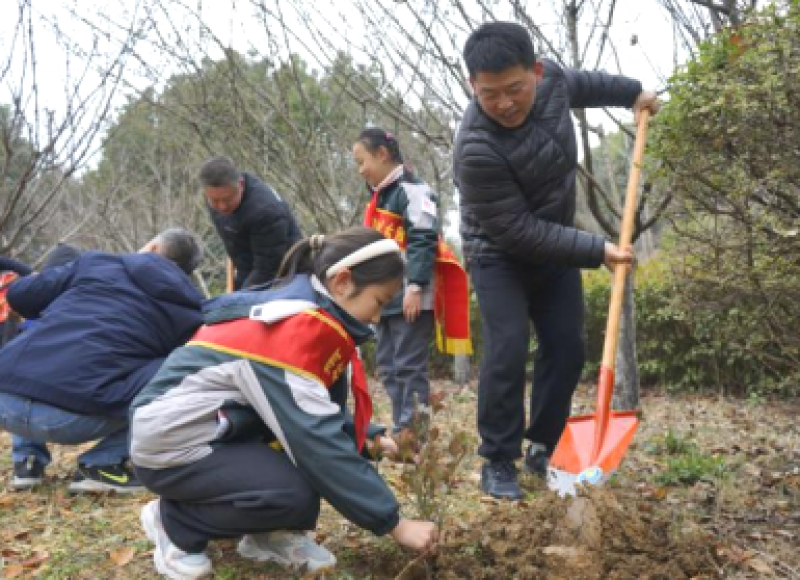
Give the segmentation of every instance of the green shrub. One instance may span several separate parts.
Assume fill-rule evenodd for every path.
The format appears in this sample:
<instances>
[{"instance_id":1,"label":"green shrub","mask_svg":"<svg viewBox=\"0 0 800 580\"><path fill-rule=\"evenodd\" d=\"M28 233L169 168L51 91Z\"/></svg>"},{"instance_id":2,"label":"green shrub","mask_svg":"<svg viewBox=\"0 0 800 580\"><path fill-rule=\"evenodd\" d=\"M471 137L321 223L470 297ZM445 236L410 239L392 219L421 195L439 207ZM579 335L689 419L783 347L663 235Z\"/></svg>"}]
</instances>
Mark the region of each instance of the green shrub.
<instances>
[{"instance_id":1,"label":"green shrub","mask_svg":"<svg viewBox=\"0 0 800 580\"><path fill-rule=\"evenodd\" d=\"M756 396L771 392L789 395L796 391L798 383L791 374L782 374L776 369L762 363L758 354L747 348L747 335L763 333L757 304L708 304L701 308L689 308L682 292L689 282L663 252L660 257L638 267L636 271L634 292L636 309L638 367L642 386L659 386L674 390L723 390L741 395ZM611 276L606 270L591 270L583 273L586 313L587 359L583 379L595 381L600 366L608 310ZM453 377L453 357L440 353L432 342L431 347L430 376L435 379L447 379ZM473 377L477 374L483 345L478 304L473 294L471 306L472 335L475 353L472 359ZM370 341L362 347L362 355L369 373L375 373L375 341ZM532 336L530 363L537 344Z\"/></svg>"},{"instance_id":2,"label":"green shrub","mask_svg":"<svg viewBox=\"0 0 800 580\"><path fill-rule=\"evenodd\" d=\"M741 394L759 393L768 390L791 394L797 383L788 382L771 368L760 363L756 354L742 346L742 341L730 339L754 331L753 327L761 322L756 313L744 303L721 311L710 304L707 308L687 309L680 287L688 282L677 275L664 258L650 261L636 270L634 292L636 311L637 355L642 386L657 385L672 389L711 390L723 389ZM584 274L584 290L586 298L587 362L584 377L592 381L599 370L608 310L611 277L605 271L591 271Z\"/></svg>"},{"instance_id":3,"label":"green shrub","mask_svg":"<svg viewBox=\"0 0 800 580\"><path fill-rule=\"evenodd\" d=\"M637 352L639 373L642 385L660 385L678 388L706 386L709 382L709 368L701 353L703 349L693 335L690 325L681 314L673 309L670 302L671 286L669 275L662 263L653 260L635 271L634 297L636 312ZM608 311L611 277L606 271L592 271L584 273L584 290L586 298L587 360L586 372L592 376L597 374L601 360Z\"/></svg>"},{"instance_id":4,"label":"green shrub","mask_svg":"<svg viewBox=\"0 0 800 580\"><path fill-rule=\"evenodd\" d=\"M671 199L670 213L669 282L665 314L685 324L695 345L678 353L686 367L682 383L725 386L745 394L762 393L796 394L800 389L800 342L797 331L800 326L800 233L800 167L796 150L800 137L800 117L797 112L800 77L800 2L779 0L759 12L750 13L747 24L734 30L725 29L700 47L697 58L670 78L670 98L655 120L648 148L653 162L650 175Z\"/></svg>"}]
</instances>

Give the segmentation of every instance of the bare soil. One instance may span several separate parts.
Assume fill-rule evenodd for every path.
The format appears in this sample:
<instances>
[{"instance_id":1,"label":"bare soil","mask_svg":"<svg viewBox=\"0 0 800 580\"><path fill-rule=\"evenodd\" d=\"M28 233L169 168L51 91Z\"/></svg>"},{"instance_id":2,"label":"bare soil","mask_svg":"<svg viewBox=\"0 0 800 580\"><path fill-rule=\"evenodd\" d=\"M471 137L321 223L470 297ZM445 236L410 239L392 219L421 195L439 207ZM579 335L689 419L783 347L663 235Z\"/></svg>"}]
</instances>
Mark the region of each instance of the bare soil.
<instances>
[{"instance_id":1,"label":"bare soil","mask_svg":"<svg viewBox=\"0 0 800 580\"><path fill-rule=\"evenodd\" d=\"M797 420L800 403L730 400L706 396L651 393L643 397L643 422L619 472L609 483L572 498L559 498L534 477L522 478L528 496L520 503L501 502L484 496L479 489L480 459L472 453L462 465L453 488L439 499L447 504L442 539L436 554L422 558L398 549L389 538L377 538L355 527L325 505L316 538L335 553L340 563L330 579L493 579L596 580L712 578L800 578L800 425ZM20 493L0 491L0 557L4 561L3 578L157 578L152 565L152 549L139 528L138 513L151 496L69 496L65 491L78 450L54 446L54 463L48 470L48 483L36 491ZM666 434L694 443L698 453L719 459L724 468L690 483L665 484L665 475L676 474L662 448ZM233 541L219 541L210 546L216 578L286 578L292 575L274 564L255 564L238 558ZM474 434L476 398L471 388L459 389L445 382L436 386L449 392L444 410L434 418L443 432L468 431L474 448L478 440ZM415 467L382 461L378 468L396 492L407 515L413 517L417 506L402 473ZM0 433L0 472L10 477L9 435ZM583 388L576 400L577 413L593 412L590 388ZM389 415L385 397L376 389L378 419Z\"/></svg>"}]
</instances>

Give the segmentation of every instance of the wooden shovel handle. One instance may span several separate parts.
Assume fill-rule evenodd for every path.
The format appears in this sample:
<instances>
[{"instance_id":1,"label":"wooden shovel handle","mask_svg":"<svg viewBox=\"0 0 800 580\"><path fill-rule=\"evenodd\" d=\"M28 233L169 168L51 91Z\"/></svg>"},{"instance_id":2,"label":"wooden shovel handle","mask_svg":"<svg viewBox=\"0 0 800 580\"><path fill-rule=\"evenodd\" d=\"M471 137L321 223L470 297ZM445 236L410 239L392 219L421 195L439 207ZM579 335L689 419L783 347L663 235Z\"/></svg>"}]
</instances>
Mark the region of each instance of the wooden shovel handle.
<instances>
[{"instance_id":1,"label":"wooden shovel handle","mask_svg":"<svg viewBox=\"0 0 800 580\"><path fill-rule=\"evenodd\" d=\"M643 109L640 114L634 146L631 167L626 192L624 211L620 230L619 247L623 248L631 244L634 229L637 204L637 197L641 173L641 168L646 139L650 113L649 109ZM602 365L613 372L614 368L623 298L625 281L627 274L627 266L619 263L615 267L613 284L611 294L603 354Z\"/></svg>"},{"instance_id":2,"label":"wooden shovel handle","mask_svg":"<svg viewBox=\"0 0 800 580\"><path fill-rule=\"evenodd\" d=\"M234 267L231 259L227 257L226 268L226 291L229 293L234 291Z\"/></svg>"}]
</instances>

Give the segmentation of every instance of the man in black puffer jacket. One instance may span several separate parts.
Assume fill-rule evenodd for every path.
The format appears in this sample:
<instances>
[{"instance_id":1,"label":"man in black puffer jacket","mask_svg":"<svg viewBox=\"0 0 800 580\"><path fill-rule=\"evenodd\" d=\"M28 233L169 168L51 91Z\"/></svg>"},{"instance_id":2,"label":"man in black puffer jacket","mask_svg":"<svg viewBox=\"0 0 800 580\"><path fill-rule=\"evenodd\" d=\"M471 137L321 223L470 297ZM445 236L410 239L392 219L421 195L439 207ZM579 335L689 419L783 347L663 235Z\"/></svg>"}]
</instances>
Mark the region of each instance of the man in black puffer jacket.
<instances>
[{"instance_id":1,"label":"man in black puffer jacket","mask_svg":"<svg viewBox=\"0 0 800 580\"><path fill-rule=\"evenodd\" d=\"M251 174L240 172L229 158L215 157L206 162L201 168L200 177L214 225L223 242L235 269L234 290L265 284L273 280L287 250L301 238L301 232L288 206L271 187Z\"/></svg>"},{"instance_id":2,"label":"man in black puffer jacket","mask_svg":"<svg viewBox=\"0 0 800 580\"><path fill-rule=\"evenodd\" d=\"M461 227L465 257L481 309L484 350L479 386L478 421L482 443L479 452L487 461L482 470L482 489L495 497L521 499L514 462L521 455L523 437L531 441L524 460L525 469L542 476L570 412L571 399L584 365L583 296L579 269L632 262L631 249L621 249L597 235L574 229L577 144L569 109L606 106L658 109L655 93L643 91L638 81L604 73L565 69L548 60L537 60L529 33L517 23L492 22L475 29L464 46L464 57L475 97L466 110L457 137L454 158L454 176L460 193ZM524 393L531 321L539 344L534 367L529 428L525 429Z\"/></svg>"}]
</instances>

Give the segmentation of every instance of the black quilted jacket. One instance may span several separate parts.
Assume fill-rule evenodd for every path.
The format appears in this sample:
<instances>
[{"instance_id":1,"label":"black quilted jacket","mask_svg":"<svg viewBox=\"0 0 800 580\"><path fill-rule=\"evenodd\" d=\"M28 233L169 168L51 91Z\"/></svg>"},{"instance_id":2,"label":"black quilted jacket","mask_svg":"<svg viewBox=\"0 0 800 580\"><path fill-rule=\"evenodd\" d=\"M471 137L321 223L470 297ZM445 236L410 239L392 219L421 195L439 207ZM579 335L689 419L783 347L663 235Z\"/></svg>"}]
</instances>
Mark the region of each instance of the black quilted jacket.
<instances>
[{"instance_id":1,"label":"black quilted jacket","mask_svg":"<svg viewBox=\"0 0 800 580\"><path fill-rule=\"evenodd\" d=\"M249 173L244 173L245 187L241 204L232 215L223 215L208 206L212 221L225 246L227 252L234 264L236 272L235 289L247 288L272 281L276 275L284 255L293 244L301 238L301 232L288 206L274 191L270 186Z\"/></svg>"},{"instance_id":2,"label":"black quilted jacket","mask_svg":"<svg viewBox=\"0 0 800 580\"><path fill-rule=\"evenodd\" d=\"M631 107L641 91L641 84L633 79L604 73L564 69L550 61L544 60L544 77L538 85L533 110L523 125L511 129L502 127L484 114L474 99L467 108L457 136L454 158L454 177L460 194L461 230L466 258L501 255L533 263L553 263L576 267L598 267L604 258L604 238L573 228L576 196L575 182L577 158L577 146L570 109L606 106Z\"/></svg>"}]
</instances>

